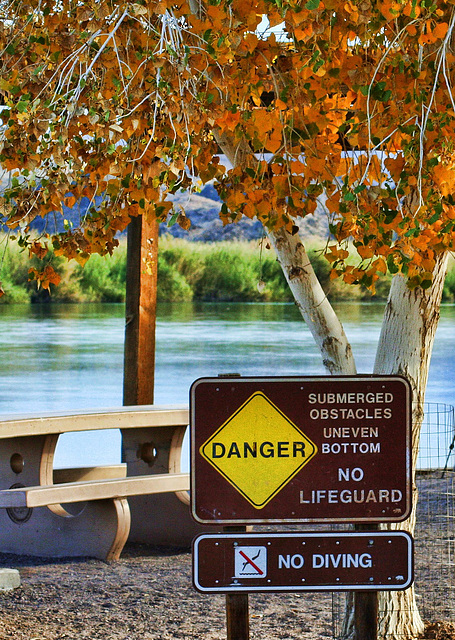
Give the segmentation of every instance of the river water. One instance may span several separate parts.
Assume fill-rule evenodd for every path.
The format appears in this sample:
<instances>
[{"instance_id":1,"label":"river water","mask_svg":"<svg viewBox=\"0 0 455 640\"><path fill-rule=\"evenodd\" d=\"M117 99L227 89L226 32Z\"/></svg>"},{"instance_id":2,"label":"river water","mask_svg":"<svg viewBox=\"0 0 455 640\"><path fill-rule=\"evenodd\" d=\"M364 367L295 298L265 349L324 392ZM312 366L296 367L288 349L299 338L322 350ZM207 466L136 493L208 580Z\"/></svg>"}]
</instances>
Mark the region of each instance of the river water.
<instances>
[{"instance_id":1,"label":"river water","mask_svg":"<svg viewBox=\"0 0 455 640\"><path fill-rule=\"evenodd\" d=\"M0 347L1 351L0 396L0 415L11 414L19 415L115 407L122 405L124 306L114 304L68 304L64 305L4 305L0 307ZM199 377L230 373L256 376L271 375L325 375L322 363L309 331L302 321L295 306L291 304L193 303L161 303L158 308L155 404L187 403L190 384ZM351 302L335 304L353 348L359 373L371 373L382 318L383 304ZM455 376L452 371L455 358L455 305L443 305L432 359L426 401L434 403L455 404ZM55 466L82 466L117 462L120 458L120 438L117 432L66 434L59 441Z\"/></svg>"}]
</instances>

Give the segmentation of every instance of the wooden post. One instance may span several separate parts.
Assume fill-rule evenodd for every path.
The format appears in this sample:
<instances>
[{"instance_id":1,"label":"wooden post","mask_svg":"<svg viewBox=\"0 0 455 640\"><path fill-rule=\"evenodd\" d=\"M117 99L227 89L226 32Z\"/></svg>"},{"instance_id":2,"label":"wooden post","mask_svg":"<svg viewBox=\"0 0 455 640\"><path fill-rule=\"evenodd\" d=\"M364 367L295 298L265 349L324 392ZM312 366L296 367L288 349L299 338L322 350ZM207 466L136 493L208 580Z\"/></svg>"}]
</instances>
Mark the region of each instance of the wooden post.
<instances>
[{"instance_id":1,"label":"wooden post","mask_svg":"<svg viewBox=\"0 0 455 640\"><path fill-rule=\"evenodd\" d=\"M378 595L377 591L365 592L358 591L354 593L354 612L355 640L377 640L378 612Z\"/></svg>"},{"instance_id":2,"label":"wooden post","mask_svg":"<svg viewBox=\"0 0 455 640\"><path fill-rule=\"evenodd\" d=\"M356 591L354 594L354 640L377 640L378 636L378 591ZM359 524L354 527L356 531L373 532L379 531L379 525L375 524Z\"/></svg>"},{"instance_id":3,"label":"wooden post","mask_svg":"<svg viewBox=\"0 0 455 640\"><path fill-rule=\"evenodd\" d=\"M227 640L249 640L249 601L248 594L238 593L240 594L233 593L231 594L226 594L226 614ZM227 533L243 533L247 531L247 527L242 524L237 526L227 526L223 527L223 531ZM229 373L225 374L218 374L218 378L239 378L241 374L235 373Z\"/></svg>"},{"instance_id":4,"label":"wooden post","mask_svg":"<svg viewBox=\"0 0 455 640\"><path fill-rule=\"evenodd\" d=\"M249 640L249 609L248 594L234 594L226 594L226 611L227 633L227 640Z\"/></svg>"},{"instance_id":5,"label":"wooden post","mask_svg":"<svg viewBox=\"0 0 455 640\"><path fill-rule=\"evenodd\" d=\"M249 640L249 601L248 594L238 593L226 594L226 614L227 640ZM222 529L227 533L243 533L247 530L245 526L227 526Z\"/></svg>"},{"instance_id":6,"label":"wooden post","mask_svg":"<svg viewBox=\"0 0 455 640\"><path fill-rule=\"evenodd\" d=\"M148 222L143 215L132 219L128 227L127 244L126 307L123 401L123 405L133 405L152 404L154 399L155 339L158 244L158 221Z\"/></svg>"}]
</instances>

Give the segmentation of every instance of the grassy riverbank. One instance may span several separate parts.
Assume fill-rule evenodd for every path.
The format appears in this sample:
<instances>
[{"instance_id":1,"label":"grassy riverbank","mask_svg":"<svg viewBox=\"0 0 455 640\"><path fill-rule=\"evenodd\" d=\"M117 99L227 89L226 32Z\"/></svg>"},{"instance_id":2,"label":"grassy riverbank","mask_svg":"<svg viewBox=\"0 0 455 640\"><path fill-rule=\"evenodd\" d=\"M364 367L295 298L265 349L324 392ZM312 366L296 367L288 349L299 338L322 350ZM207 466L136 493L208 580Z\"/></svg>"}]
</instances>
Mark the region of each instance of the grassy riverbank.
<instances>
[{"instance_id":1,"label":"grassy riverbank","mask_svg":"<svg viewBox=\"0 0 455 640\"><path fill-rule=\"evenodd\" d=\"M209 244L188 242L171 238L160 238L158 297L160 301L181 301L202 300L209 301L276 302L291 301L292 297L273 251L260 246L257 242L224 242ZM92 256L83 268L74 261L69 262L54 256L51 263L63 279L58 287L52 287L51 302L120 302L124 300L126 270L126 244L122 244L111 257ZM49 300L47 292L36 291L36 283L28 281L28 270L31 264L26 253L13 243L3 245L3 264L0 278L6 295L0 299L1 303L23 303ZM371 294L359 287L348 286L338 281L330 281L328 263L316 248L311 248L309 253L312 264L324 288L332 299L371 299ZM451 301L455 300L455 265L452 260L446 282L444 300ZM378 285L376 299L383 299L387 296L388 282L386 278ZM41 266L36 259L32 266Z\"/></svg>"}]
</instances>

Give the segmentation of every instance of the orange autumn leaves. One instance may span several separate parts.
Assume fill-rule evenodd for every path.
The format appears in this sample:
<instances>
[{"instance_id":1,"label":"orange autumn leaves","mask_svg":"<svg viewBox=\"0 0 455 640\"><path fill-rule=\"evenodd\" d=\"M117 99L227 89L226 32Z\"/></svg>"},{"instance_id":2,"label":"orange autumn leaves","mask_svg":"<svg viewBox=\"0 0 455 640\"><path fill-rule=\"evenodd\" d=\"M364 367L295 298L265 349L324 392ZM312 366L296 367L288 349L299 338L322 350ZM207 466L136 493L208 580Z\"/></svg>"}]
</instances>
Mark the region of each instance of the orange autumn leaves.
<instances>
[{"instance_id":1,"label":"orange autumn leaves","mask_svg":"<svg viewBox=\"0 0 455 640\"><path fill-rule=\"evenodd\" d=\"M35 268L30 268L29 273L29 280L36 280L38 287L50 291L50 285L52 284L57 286L60 283L61 279L60 275L58 274L50 264L47 264L41 272Z\"/></svg>"},{"instance_id":2,"label":"orange autumn leaves","mask_svg":"<svg viewBox=\"0 0 455 640\"><path fill-rule=\"evenodd\" d=\"M327 251L333 275L374 288L375 279L387 270L405 274L413 284L427 283L436 252L454 249L455 195L454 163L455 107L452 96L455 57L448 45L454 25L453 4L437 0L429 6L421 0L207 0L139 0L135 4L114 0L83 3L65 0L60 5L32 0L26 6L13 0L0 30L0 45L5 53L0 66L0 90L4 103L0 164L17 175L17 184L5 194L5 221L32 251L45 254L50 244L58 254L84 261L91 252L110 253L116 248L118 232L125 229L131 217L141 214L189 227L188 217L174 213L166 195L214 179L224 203L221 214L224 224L235 223L241 216L256 217L269 229L284 227L294 234L300 219L313 213L320 197L324 199L332 240ZM58 232L48 227L40 239L29 238L30 221L83 199L89 204L77 227ZM220 161L221 143L231 150L235 166L227 171ZM52 284L53 274L32 274L45 285ZM264 15L268 17L270 30L258 30Z\"/></svg>"},{"instance_id":3,"label":"orange autumn leaves","mask_svg":"<svg viewBox=\"0 0 455 640\"><path fill-rule=\"evenodd\" d=\"M277 110L272 111L258 107L250 109L248 121L242 122L242 115L239 110L234 113L228 111L215 120L215 126L222 134L228 132L234 134L238 126L241 137L246 132L253 144L267 152L275 153L283 146L283 126L280 119L280 112Z\"/></svg>"}]
</instances>

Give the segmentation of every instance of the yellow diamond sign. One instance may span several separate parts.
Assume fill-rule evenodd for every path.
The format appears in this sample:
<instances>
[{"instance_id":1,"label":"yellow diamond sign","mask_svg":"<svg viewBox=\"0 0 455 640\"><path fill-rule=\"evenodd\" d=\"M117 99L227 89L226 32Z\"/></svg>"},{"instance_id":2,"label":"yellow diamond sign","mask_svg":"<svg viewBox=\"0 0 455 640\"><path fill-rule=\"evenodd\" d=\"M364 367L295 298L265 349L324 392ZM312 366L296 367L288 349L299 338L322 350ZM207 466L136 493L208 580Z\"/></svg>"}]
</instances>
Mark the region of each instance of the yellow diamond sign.
<instances>
[{"instance_id":1,"label":"yellow diamond sign","mask_svg":"<svg viewBox=\"0 0 455 640\"><path fill-rule=\"evenodd\" d=\"M261 392L255 392L200 448L200 454L257 509L263 508L317 453L317 446Z\"/></svg>"}]
</instances>

